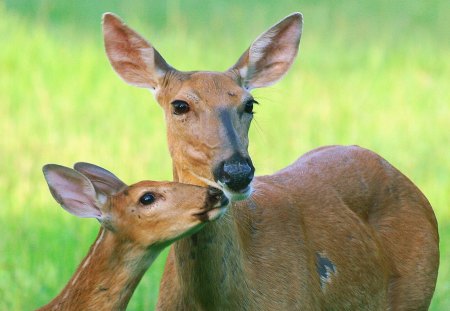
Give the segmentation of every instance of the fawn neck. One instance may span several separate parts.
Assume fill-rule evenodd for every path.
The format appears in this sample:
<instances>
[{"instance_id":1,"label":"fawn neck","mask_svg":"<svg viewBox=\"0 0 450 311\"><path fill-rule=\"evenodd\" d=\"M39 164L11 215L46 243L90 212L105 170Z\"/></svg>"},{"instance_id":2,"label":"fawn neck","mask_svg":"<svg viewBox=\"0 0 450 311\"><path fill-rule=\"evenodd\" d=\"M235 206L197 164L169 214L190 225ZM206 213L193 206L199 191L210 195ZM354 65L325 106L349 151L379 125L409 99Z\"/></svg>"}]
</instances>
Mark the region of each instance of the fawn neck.
<instances>
[{"instance_id":1,"label":"fawn neck","mask_svg":"<svg viewBox=\"0 0 450 311\"><path fill-rule=\"evenodd\" d=\"M136 247L133 243L121 241L115 234L107 230L102 227L94 244L92 245L88 254L84 259L71 279L59 295L48 304L38 310L125 310L128 303L137 285L145 272L159 253L159 250L149 250Z\"/></svg>"},{"instance_id":2,"label":"fawn neck","mask_svg":"<svg viewBox=\"0 0 450 311\"><path fill-rule=\"evenodd\" d=\"M239 228L243 225L238 221L239 217L235 216L236 210L233 205L222 218L205 226L201 231L188 238L182 239L174 243L175 262L186 309L214 310L216 306L228 306L232 309L246 309L248 296L247 291L249 285L244 262L244 253ZM178 176L188 176L184 174L178 174L174 168L174 179L180 182L193 183L193 180L178 180ZM189 305L195 300L198 305ZM239 305L233 305L233 302L239 302Z\"/></svg>"}]
</instances>

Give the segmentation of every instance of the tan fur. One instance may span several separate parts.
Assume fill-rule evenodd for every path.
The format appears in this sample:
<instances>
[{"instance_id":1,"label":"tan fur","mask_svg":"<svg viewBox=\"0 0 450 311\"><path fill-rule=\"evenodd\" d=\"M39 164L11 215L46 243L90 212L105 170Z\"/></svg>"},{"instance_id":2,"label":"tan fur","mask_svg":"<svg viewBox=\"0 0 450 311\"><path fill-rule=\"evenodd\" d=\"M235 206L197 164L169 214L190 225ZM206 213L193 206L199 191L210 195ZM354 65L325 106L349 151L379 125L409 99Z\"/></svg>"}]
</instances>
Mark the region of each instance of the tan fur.
<instances>
[{"instance_id":1,"label":"tan fur","mask_svg":"<svg viewBox=\"0 0 450 311\"><path fill-rule=\"evenodd\" d=\"M432 208L419 189L402 174L378 155L360 147L328 146L311 151L286 168L272 175L256 177L253 181L253 194L246 200L234 203L226 216L193 236L176 242L171 249L161 283L157 310L427 310L436 284L439 257L437 224ZM248 131L252 117L241 113L252 88L268 86L282 77L290 67L297 53L301 32L302 18L300 14L290 15L256 39L235 65L225 72L181 72L170 67L153 47L113 15L107 14L104 18L105 47L112 66L126 82L152 89L158 102L165 111L168 143L173 162L174 180L204 185L197 176L214 180L213 169L237 150L247 157ZM231 143L219 115L225 109L231 117L233 130L237 138L237 148ZM190 105L189 113L174 116L171 103L181 99ZM117 55L128 57L126 62L117 59ZM149 62L141 67L143 58Z\"/></svg>"},{"instance_id":2,"label":"tan fur","mask_svg":"<svg viewBox=\"0 0 450 311\"><path fill-rule=\"evenodd\" d=\"M212 196L206 188L170 182L157 182L143 181L125 188L119 180L112 180L121 190L114 194L110 194L105 204L100 207L101 215L99 219L102 226L95 242L69 282L57 297L39 310L43 311L52 310L125 310L128 303L137 285L145 272L163 248L175 240L199 230L209 218L216 208L221 194L217 193ZM80 174L58 166L52 166L73 180L79 179L78 185L90 187L90 183L84 178L79 178ZM47 176L52 193L57 200L61 200L60 191L66 191L60 184L60 179L56 182L52 182L52 177ZM154 193L156 200L150 205L142 205L139 200L142 195L148 192ZM95 188L98 194L99 187L107 188L102 180L93 177L92 182L100 186ZM207 215L199 216L199 214L207 211ZM68 201L58 201L65 205ZM71 212L77 213L74 208Z\"/></svg>"}]
</instances>

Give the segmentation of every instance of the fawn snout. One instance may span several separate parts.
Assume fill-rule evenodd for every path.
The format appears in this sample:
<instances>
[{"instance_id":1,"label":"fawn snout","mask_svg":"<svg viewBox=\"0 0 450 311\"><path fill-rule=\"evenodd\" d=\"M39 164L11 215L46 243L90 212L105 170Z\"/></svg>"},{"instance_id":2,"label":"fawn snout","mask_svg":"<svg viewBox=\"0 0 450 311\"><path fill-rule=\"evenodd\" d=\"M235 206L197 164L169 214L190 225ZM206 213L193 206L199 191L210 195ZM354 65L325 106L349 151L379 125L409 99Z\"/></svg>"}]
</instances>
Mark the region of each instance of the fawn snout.
<instances>
[{"instance_id":1,"label":"fawn snout","mask_svg":"<svg viewBox=\"0 0 450 311\"><path fill-rule=\"evenodd\" d=\"M224 207L228 205L229 204L229 200L228 199L223 192L223 191L217 188L209 186L207 192L207 204L211 205L213 207Z\"/></svg>"},{"instance_id":2,"label":"fawn snout","mask_svg":"<svg viewBox=\"0 0 450 311\"><path fill-rule=\"evenodd\" d=\"M200 212L195 214L200 220L205 222L215 220L223 215L226 211L229 204L229 200L221 190L213 187L209 187L207 191L205 203L204 210Z\"/></svg>"}]
</instances>

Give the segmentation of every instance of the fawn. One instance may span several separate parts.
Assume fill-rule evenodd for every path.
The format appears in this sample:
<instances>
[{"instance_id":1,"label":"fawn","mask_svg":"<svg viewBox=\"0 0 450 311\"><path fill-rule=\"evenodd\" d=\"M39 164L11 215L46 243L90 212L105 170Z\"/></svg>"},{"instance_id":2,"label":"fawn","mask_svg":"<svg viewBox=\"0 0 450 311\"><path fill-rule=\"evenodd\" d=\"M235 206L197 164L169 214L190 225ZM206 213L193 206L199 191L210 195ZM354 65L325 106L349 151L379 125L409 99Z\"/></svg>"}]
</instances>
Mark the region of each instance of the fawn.
<instances>
[{"instance_id":1,"label":"fawn","mask_svg":"<svg viewBox=\"0 0 450 311\"><path fill-rule=\"evenodd\" d=\"M227 210L228 200L220 190L172 182L143 181L128 186L107 170L88 163L77 163L74 169L52 164L44 166L43 171L51 193L57 202L67 211L76 216L95 218L100 222L101 228L96 240L70 280L58 296L39 310L124 310L141 278L163 248L176 240L199 231L205 224L220 217Z\"/></svg>"}]
</instances>

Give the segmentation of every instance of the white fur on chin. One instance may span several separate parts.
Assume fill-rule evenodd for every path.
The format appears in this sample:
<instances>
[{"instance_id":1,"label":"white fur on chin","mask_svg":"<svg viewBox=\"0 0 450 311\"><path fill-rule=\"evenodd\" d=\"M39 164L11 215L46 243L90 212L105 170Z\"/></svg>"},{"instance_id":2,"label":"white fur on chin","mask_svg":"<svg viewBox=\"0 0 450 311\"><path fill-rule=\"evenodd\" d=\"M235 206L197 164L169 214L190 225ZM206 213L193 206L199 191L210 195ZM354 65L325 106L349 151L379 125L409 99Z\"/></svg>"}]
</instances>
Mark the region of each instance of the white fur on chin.
<instances>
[{"instance_id":1,"label":"white fur on chin","mask_svg":"<svg viewBox=\"0 0 450 311\"><path fill-rule=\"evenodd\" d=\"M227 198L232 202L240 201L245 200L250 197L253 191L253 186L252 188L251 184L246 188L244 192L235 192L230 189L224 184L219 181L220 182L218 182Z\"/></svg>"}]
</instances>

